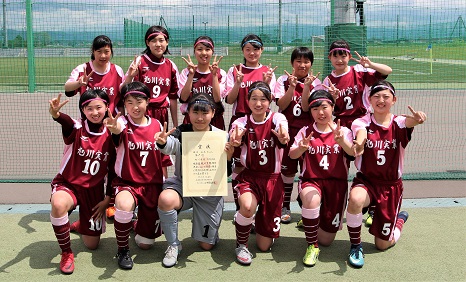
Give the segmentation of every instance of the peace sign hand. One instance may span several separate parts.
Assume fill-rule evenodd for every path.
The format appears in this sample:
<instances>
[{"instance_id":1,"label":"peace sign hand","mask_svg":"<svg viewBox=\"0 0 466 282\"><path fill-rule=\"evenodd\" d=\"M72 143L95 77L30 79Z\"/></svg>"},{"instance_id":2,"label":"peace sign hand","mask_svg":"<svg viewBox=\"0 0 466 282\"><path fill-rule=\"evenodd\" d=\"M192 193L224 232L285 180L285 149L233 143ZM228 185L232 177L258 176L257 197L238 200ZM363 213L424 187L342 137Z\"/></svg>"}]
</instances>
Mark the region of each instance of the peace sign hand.
<instances>
[{"instance_id":1,"label":"peace sign hand","mask_svg":"<svg viewBox=\"0 0 466 282\"><path fill-rule=\"evenodd\" d=\"M358 143L356 139L355 141L354 139L352 148L354 153L354 157L357 157L363 154L364 150L364 148L367 138L363 138L365 139L360 143Z\"/></svg>"},{"instance_id":2,"label":"peace sign hand","mask_svg":"<svg viewBox=\"0 0 466 282\"><path fill-rule=\"evenodd\" d=\"M271 65L270 63L267 71L268 72L264 72L263 75L263 82L268 83L266 84L270 84L271 80L273 76L274 72L278 66L274 67L272 70Z\"/></svg>"},{"instance_id":3,"label":"peace sign hand","mask_svg":"<svg viewBox=\"0 0 466 282\"><path fill-rule=\"evenodd\" d=\"M317 79L320 74L320 72L318 72L316 76L313 75L313 71L311 68L310 74L306 77L304 81L304 85L310 86L315 80L316 79Z\"/></svg>"},{"instance_id":4,"label":"peace sign hand","mask_svg":"<svg viewBox=\"0 0 466 282\"><path fill-rule=\"evenodd\" d=\"M336 88L334 84L328 79L328 84L329 82L330 86L328 86L324 84L322 84L333 97L335 100L338 99L340 91L338 88Z\"/></svg>"},{"instance_id":5,"label":"peace sign hand","mask_svg":"<svg viewBox=\"0 0 466 282\"><path fill-rule=\"evenodd\" d=\"M119 132L117 119L121 116L121 112L118 112L118 113L114 118L112 112L109 108L108 110L108 117L103 120L103 123L106 127L111 133L118 134Z\"/></svg>"},{"instance_id":6,"label":"peace sign hand","mask_svg":"<svg viewBox=\"0 0 466 282\"><path fill-rule=\"evenodd\" d=\"M357 62L366 68L368 68L370 67L372 63L369 58L365 56L361 56L358 52L354 51L355 53L359 58L360 59L356 59L353 57L351 57L351 59Z\"/></svg>"},{"instance_id":7,"label":"peace sign hand","mask_svg":"<svg viewBox=\"0 0 466 282\"><path fill-rule=\"evenodd\" d=\"M138 73L138 68L141 63L141 58L137 55L135 55L134 59L130 65L128 71L128 76L132 77L133 79Z\"/></svg>"},{"instance_id":8,"label":"peace sign hand","mask_svg":"<svg viewBox=\"0 0 466 282\"><path fill-rule=\"evenodd\" d=\"M282 125L280 122L278 132L273 129L272 130L272 131L277 137L282 144L287 144L289 141L290 140L289 135L287 131L283 129Z\"/></svg>"},{"instance_id":9,"label":"peace sign hand","mask_svg":"<svg viewBox=\"0 0 466 282\"><path fill-rule=\"evenodd\" d=\"M427 118L427 116L424 112L420 111L416 111L409 105L408 104L408 109L411 111L412 115L413 116L404 114L402 116L407 118L408 119L413 119L417 124L421 124L425 122Z\"/></svg>"},{"instance_id":10,"label":"peace sign hand","mask_svg":"<svg viewBox=\"0 0 466 282\"><path fill-rule=\"evenodd\" d=\"M57 97L50 100L49 101L49 112L54 119L56 119L60 116L59 112L62 107L70 101L68 100L63 101L65 102L60 102L60 101L62 94L63 93L59 93Z\"/></svg>"},{"instance_id":11,"label":"peace sign hand","mask_svg":"<svg viewBox=\"0 0 466 282\"><path fill-rule=\"evenodd\" d=\"M242 72L242 64L239 65L239 69L236 68L236 66L237 65L233 64L234 69L237 69L236 77L236 83L242 83L244 76L244 74Z\"/></svg>"},{"instance_id":12,"label":"peace sign hand","mask_svg":"<svg viewBox=\"0 0 466 282\"><path fill-rule=\"evenodd\" d=\"M223 58L221 55L217 62L217 56L216 54L212 63L212 65L209 65L210 72L211 72L213 76L217 76L218 72L219 66L220 63Z\"/></svg>"},{"instance_id":13,"label":"peace sign hand","mask_svg":"<svg viewBox=\"0 0 466 282\"><path fill-rule=\"evenodd\" d=\"M297 78L294 74L294 68L292 74L288 73L286 70L284 71L287 75L288 77L289 87L295 88L297 84Z\"/></svg>"},{"instance_id":14,"label":"peace sign hand","mask_svg":"<svg viewBox=\"0 0 466 282\"><path fill-rule=\"evenodd\" d=\"M246 132L247 131L243 128L239 129L239 126L235 126L235 129L231 131L230 137L230 141L231 145L235 147L239 147L240 146L242 142L242 138Z\"/></svg>"},{"instance_id":15,"label":"peace sign hand","mask_svg":"<svg viewBox=\"0 0 466 282\"><path fill-rule=\"evenodd\" d=\"M189 70L189 74L192 75L194 74L197 68L197 67L198 66L193 63L191 58L189 54L187 54L188 58L188 60L183 57L181 58L186 62L187 66L188 70Z\"/></svg>"},{"instance_id":16,"label":"peace sign hand","mask_svg":"<svg viewBox=\"0 0 466 282\"><path fill-rule=\"evenodd\" d=\"M94 72L94 70L93 70L88 74L86 74L86 71L87 67L85 64L84 68L83 75L78 78L78 81L81 86L86 86L88 83L90 78Z\"/></svg>"},{"instance_id":17,"label":"peace sign hand","mask_svg":"<svg viewBox=\"0 0 466 282\"><path fill-rule=\"evenodd\" d=\"M310 149L309 148L309 145L312 138L313 132L312 132L306 137L304 133L305 132L301 132L302 138L298 143L300 148L306 150Z\"/></svg>"},{"instance_id":18,"label":"peace sign hand","mask_svg":"<svg viewBox=\"0 0 466 282\"><path fill-rule=\"evenodd\" d=\"M339 145L343 138L343 132L342 132L340 123L340 119L338 119L337 122L335 129L334 126L335 124L332 122L328 122L328 124L334 135L334 139Z\"/></svg>"},{"instance_id":19,"label":"peace sign hand","mask_svg":"<svg viewBox=\"0 0 466 282\"><path fill-rule=\"evenodd\" d=\"M154 135L154 138L157 144L162 145L166 144L169 135L171 135L176 129L177 128L172 128L169 132L168 130L167 132L168 128L167 122L164 122L164 126L162 131L158 132Z\"/></svg>"}]
</instances>

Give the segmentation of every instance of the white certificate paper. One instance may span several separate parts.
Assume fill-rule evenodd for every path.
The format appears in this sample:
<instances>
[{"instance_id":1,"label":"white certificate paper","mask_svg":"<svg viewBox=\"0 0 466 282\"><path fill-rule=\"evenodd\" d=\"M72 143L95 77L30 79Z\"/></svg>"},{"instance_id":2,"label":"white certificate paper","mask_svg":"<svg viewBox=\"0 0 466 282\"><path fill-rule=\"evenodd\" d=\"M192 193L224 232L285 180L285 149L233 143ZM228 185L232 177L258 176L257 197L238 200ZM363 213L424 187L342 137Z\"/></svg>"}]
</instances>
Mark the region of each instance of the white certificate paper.
<instances>
[{"instance_id":1,"label":"white certificate paper","mask_svg":"<svg viewBox=\"0 0 466 282\"><path fill-rule=\"evenodd\" d=\"M227 139L227 133L224 131L207 131L203 132L182 132L182 158L183 192L183 197L212 196L228 196L227 181L227 155L224 150Z\"/></svg>"}]
</instances>

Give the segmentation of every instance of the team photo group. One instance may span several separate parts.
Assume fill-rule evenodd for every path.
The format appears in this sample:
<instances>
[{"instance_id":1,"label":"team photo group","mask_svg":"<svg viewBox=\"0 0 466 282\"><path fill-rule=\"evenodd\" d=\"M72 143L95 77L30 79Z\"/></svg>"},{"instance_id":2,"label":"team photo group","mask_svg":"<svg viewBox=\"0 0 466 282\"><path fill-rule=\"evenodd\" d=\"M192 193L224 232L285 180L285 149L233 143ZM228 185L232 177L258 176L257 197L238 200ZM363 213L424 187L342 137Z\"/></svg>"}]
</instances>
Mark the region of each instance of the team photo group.
<instances>
[{"instance_id":1,"label":"team photo group","mask_svg":"<svg viewBox=\"0 0 466 282\"><path fill-rule=\"evenodd\" d=\"M425 122L428 116L419 109L408 106L404 115L394 115L391 110L397 101L397 92L387 77L393 72L389 66L375 62L353 50L345 40L335 40L326 51L333 70L325 77L311 71L315 56L307 46L292 49L289 69L278 75L277 67L260 63L265 44L256 34L247 34L238 46L245 59L230 66L222 65L222 56L216 55L214 40L208 36L199 36L193 43L193 58L189 55L183 56L184 66L180 69L168 58L170 38L168 31L162 26L150 26L144 37L146 49L136 56L126 71L112 63L113 45L109 37L100 34L93 40L89 60L73 69L64 86L64 95L59 94L49 101L49 114L61 127L64 149L58 173L51 182L50 221L61 251L60 271L65 274L73 273L75 265L70 236L71 232L79 233L84 244L90 250L97 250L108 219L113 219L116 255L119 268L128 270L134 268L130 248L130 235L140 249L149 249L158 237L164 236L167 246L162 265L168 268L176 265L183 253L178 231L178 216L181 211L192 209L192 238L206 251L213 249L220 240L219 231L224 209L224 196L183 196L183 176L193 172L183 170L182 135L187 132L225 132L224 148L226 173L230 178L236 210L233 221L236 234L236 249L231 249L232 259L243 265L251 265L254 256L249 249L249 234L254 234L258 251L268 252L280 236L280 226L291 222L291 202L297 199L301 212L297 222L307 246L302 252L304 265L311 267L318 263L319 246L330 246L345 223L348 234L347 264L360 269L365 263L361 234L363 222L368 226L377 249L385 250L395 245L408 218L408 212L400 210L403 196L402 176L405 150L411 139L414 127ZM78 106L81 116L72 117L66 114L68 108ZM79 205L79 219L70 223L69 216ZM349 169L352 165L357 172L348 189ZM72 105L66 97L79 96L79 105ZM292 199L295 178L299 179L296 199Z\"/></svg>"}]
</instances>

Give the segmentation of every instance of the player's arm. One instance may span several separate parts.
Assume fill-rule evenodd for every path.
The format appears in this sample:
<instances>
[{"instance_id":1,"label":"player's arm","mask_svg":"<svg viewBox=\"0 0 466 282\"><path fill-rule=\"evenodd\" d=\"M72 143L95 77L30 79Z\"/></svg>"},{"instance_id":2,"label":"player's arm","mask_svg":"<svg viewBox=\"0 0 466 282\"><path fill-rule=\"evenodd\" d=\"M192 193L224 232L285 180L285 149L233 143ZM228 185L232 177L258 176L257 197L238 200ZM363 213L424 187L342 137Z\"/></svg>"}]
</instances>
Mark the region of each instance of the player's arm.
<instances>
[{"instance_id":1,"label":"player's arm","mask_svg":"<svg viewBox=\"0 0 466 282\"><path fill-rule=\"evenodd\" d=\"M416 111L410 106L408 106L408 109L411 111L412 115L401 115L405 117L406 117L405 125L407 128L411 128L417 125L421 124L425 122L427 118L427 116L424 112L420 111Z\"/></svg>"},{"instance_id":2,"label":"player's arm","mask_svg":"<svg viewBox=\"0 0 466 282\"><path fill-rule=\"evenodd\" d=\"M236 101L238 97L240 87L244 77L244 75L242 72L242 63L241 65L240 63L239 68L236 72L236 76L235 73L236 67L234 64L230 75L231 77L232 75L234 83L232 88L228 92L225 98L225 102L229 104L234 104Z\"/></svg>"},{"instance_id":3,"label":"player's arm","mask_svg":"<svg viewBox=\"0 0 466 282\"><path fill-rule=\"evenodd\" d=\"M279 98L276 104L277 104L280 110L281 111L285 110L289 105L291 102L293 98L297 82L297 78L294 76L294 72L290 75L285 69L285 72L288 76L289 87L288 88L284 94L284 95ZM284 77L281 77L276 84L275 91L273 92L277 93L281 91L282 94L284 90Z\"/></svg>"}]
</instances>

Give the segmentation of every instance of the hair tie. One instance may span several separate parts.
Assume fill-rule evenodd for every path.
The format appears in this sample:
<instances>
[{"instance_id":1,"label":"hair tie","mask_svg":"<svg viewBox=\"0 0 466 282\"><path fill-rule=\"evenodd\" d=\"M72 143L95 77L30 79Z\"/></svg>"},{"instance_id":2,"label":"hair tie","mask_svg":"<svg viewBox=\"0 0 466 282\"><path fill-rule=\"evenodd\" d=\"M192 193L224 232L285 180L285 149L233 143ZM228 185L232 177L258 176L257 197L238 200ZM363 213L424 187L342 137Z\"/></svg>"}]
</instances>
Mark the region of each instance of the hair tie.
<instances>
[{"instance_id":1,"label":"hair tie","mask_svg":"<svg viewBox=\"0 0 466 282\"><path fill-rule=\"evenodd\" d=\"M93 101L101 101L105 103L106 105L107 103L107 101L101 98L97 97L98 98L94 98L84 101L81 105L81 106L85 106L84 105Z\"/></svg>"},{"instance_id":2,"label":"hair tie","mask_svg":"<svg viewBox=\"0 0 466 282\"><path fill-rule=\"evenodd\" d=\"M317 102L322 101L326 101L330 103L330 104L334 104L333 103L330 99L326 98L319 98L317 99L316 99L310 102L309 107L309 108L314 104Z\"/></svg>"},{"instance_id":3,"label":"hair tie","mask_svg":"<svg viewBox=\"0 0 466 282\"><path fill-rule=\"evenodd\" d=\"M166 34L165 34L162 32L156 32L149 34L149 36L147 37L147 41L148 40L153 36L163 35L165 39L166 38L167 38Z\"/></svg>"},{"instance_id":4,"label":"hair tie","mask_svg":"<svg viewBox=\"0 0 466 282\"><path fill-rule=\"evenodd\" d=\"M260 42L256 40L248 40L246 41L242 44L242 48L243 47L248 43L255 43L259 45L261 47L264 45Z\"/></svg>"},{"instance_id":5,"label":"hair tie","mask_svg":"<svg viewBox=\"0 0 466 282\"><path fill-rule=\"evenodd\" d=\"M213 52L214 48L214 47L213 43L207 40L200 40L198 41L194 44L194 48L200 43L204 43L210 46Z\"/></svg>"},{"instance_id":6,"label":"hair tie","mask_svg":"<svg viewBox=\"0 0 466 282\"><path fill-rule=\"evenodd\" d=\"M134 94L141 94L147 97L148 97L146 93L140 91L132 90L130 91L128 91L124 96L125 99L127 95Z\"/></svg>"},{"instance_id":7,"label":"hair tie","mask_svg":"<svg viewBox=\"0 0 466 282\"><path fill-rule=\"evenodd\" d=\"M331 49L329 52L329 54L330 54L335 51L344 51L350 54L351 52L349 49L345 48L334 48L335 49Z\"/></svg>"},{"instance_id":8,"label":"hair tie","mask_svg":"<svg viewBox=\"0 0 466 282\"><path fill-rule=\"evenodd\" d=\"M378 85L376 86L371 88L371 93L374 90L379 89L383 90L388 89L395 97L395 91L390 87L386 85ZM371 96L378 92L380 91L378 91L370 95Z\"/></svg>"}]
</instances>

